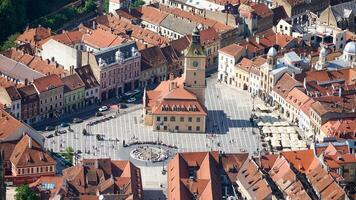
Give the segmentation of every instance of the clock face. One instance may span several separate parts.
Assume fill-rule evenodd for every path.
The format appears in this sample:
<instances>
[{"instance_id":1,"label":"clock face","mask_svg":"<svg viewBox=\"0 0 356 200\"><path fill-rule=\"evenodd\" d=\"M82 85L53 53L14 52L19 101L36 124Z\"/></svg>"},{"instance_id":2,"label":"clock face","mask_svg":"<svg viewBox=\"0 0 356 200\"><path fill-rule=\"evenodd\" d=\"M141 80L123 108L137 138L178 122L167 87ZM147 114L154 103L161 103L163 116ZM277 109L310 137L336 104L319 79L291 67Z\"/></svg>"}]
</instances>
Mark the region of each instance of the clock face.
<instances>
[{"instance_id":1,"label":"clock face","mask_svg":"<svg viewBox=\"0 0 356 200\"><path fill-rule=\"evenodd\" d=\"M193 61L193 65L194 67L198 67L199 63L197 61Z\"/></svg>"}]
</instances>

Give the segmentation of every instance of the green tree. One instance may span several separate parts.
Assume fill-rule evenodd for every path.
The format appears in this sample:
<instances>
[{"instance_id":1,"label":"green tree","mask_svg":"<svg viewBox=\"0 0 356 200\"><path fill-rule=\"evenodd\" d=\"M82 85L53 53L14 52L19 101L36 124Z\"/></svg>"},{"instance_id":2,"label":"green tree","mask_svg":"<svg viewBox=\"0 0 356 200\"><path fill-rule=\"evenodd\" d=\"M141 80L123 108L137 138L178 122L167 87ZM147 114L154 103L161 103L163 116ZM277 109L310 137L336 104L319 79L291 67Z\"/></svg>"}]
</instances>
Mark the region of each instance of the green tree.
<instances>
[{"instance_id":1,"label":"green tree","mask_svg":"<svg viewBox=\"0 0 356 200\"><path fill-rule=\"evenodd\" d=\"M18 187L17 187L15 191L16 191L15 198L17 200L38 200L40 199L39 196L36 191L31 189L28 185L22 185Z\"/></svg>"},{"instance_id":2,"label":"green tree","mask_svg":"<svg viewBox=\"0 0 356 200\"><path fill-rule=\"evenodd\" d=\"M7 37L23 27L25 25L26 21L26 19L25 0L1 0L0 3L0 42L4 41Z\"/></svg>"},{"instance_id":3,"label":"green tree","mask_svg":"<svg viewBox=\"0 0 356 200\"><path fill-rule=\"evenodd\" d=\"M145 4L145 1L141 0L132 0L130 7L133 8L137 8Z\"/></svg>"},{"instance_id":4,"label":"green tree","mask_svg":"<svg viewBox=\"0 0 356 200\"><path fill-rule=\"evenodd\" d=\"M67 147L65 150L65 152L63 156L64 156L66 160L67 160L71 163L73 164L74 149L71 147Z\"/></svg>"},{"instance_id":5,"label":"green tree","mask_svg":"<svg viewBox=\"0 0 356 200\"><path fill-rule=\"evenodd\" d=\"M104 12L108 13L109 11L109 0L103 0L103 6Z\"/></svg>"},{"instance_id":6,"label":"green tree","mask_svg":"<svg viewBox=\"0 0 356 200\"><path fill-rule=\"evenodd\" d=\"M4 43L1 48L2 51L5 51L15 46L15 41L16 39L19 35L19 33L15 33L15 34L10 35Z\"/></svg>"}]
</instances>

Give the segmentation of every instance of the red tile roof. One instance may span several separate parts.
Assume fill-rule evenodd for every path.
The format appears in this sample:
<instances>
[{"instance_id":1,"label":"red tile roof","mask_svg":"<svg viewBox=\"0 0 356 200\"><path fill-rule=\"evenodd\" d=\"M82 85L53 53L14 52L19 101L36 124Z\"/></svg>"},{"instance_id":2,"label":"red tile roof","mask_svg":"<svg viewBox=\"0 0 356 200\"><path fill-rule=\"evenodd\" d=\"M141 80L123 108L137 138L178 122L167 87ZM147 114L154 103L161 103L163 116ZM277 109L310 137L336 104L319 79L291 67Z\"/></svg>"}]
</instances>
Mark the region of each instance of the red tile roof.
<instances>
[{"instance_id":1,"label":"red tile roof","mask_svg":"<svg viewBox=\"0 0 356 200\"><path fill-rule=\"evenodd\" d=\"M56 165L56 161L34 140L29 136L28 135L24 135L21 140L17 143L12 154L10 158L11 164L18 168L25 167L41 166L45 166Z\"/></svg>"},{"instance_id":2,"label":"red tile roof","mask_svg":"<svg viewBox=\"0 0 356 200\"><path fill-rule=\"evenodd\" d=\"M21 127L22 123L16 119L11 115L5 111L1 109L0 110L0 142L6 139L13 134L18 131L19 128Z\"/></svg>"},{"instance_id":3,"label":"red tile roof","mask_svg":"<svg viewBox=\"0 0 356 200\"><path fill-rule=\"evenodd\" d=\"M116 35L109 31L108 31L101 29L94 29L96 30L91 30L87 33L84 34L82 40L85 43L95 48L105 48L118 45L126 42L128 40L127 39L119 35Z\"/></svg>"},{"instance_id":4,"label":"red tile roof","mask_svg":"<svg viewBox=\"0 0 356 200\"><path fill-rule=\"evenodd\" d=\"M25 31L20 35L18 37L16 40L24 43L30 43L31 45L35 45L35 43L39 41L47 38L51 36L51 29L49 28L47 29L43 27L39 26L35 28L29 28L27 27Z\"/></svg>"},{"instance_id":5,"label":"red tile roof","mask_svg":"<svg viewBox=\"0 0 356 200\"><path fill-rule=\"evenodd\" d=\"M190 152L188 153L178 153L169 163L167 167L168 175L167 174L168 184L167 191L169 200L178 199L190 199L195 196L200 199L209 200L218 200L222 199L220 177L218 171L218 152Z\"/></svg>"},{"instance_id":6,"label":"red tile roof","mask_svg":"<svg viewBox=\"0 0 356 200\"><path fill-rule=\"evenodd\" d=\"M85 86L84 82L81 79L77 73L70 75L65 77L61 79L64 85L64 92L67 92L76 90L82 88L86 87Z\"/></svg>"},{"instance_id":7,"label":"red tile roof","mask_svg":"<svg viewBox=\"0 0 356 200\"><path fill-rule=\"evenodd\" d=\"M324 124L322 125L321 129L324 133L328 135L328 136L335 137L338 139L356 139L356 118L346 118L344 119L334 119L330 120Z\"/></svg>"},{"instance_id":8,"label":"red tile roof","mask_svg":"<svg viewBox=\"0 0 356 200\"><path fill-rule=\"evenodd\" d=\"M69 72L64 69L63 66L60 66L56 63L52 63L48 60L43 60L39 57L24 53L15 49L12 49L4 53L5 56L17 61L26 65L32 69L43 74L49 75L50 74L55 74L59 76L64 76L69 74Z\"/></svg>"},{"instance_id":9,"label":"red tile roof","mask_svg":"<svg viewBox=\"0 0 356 200\"><path fill-rule=\"evenodd\" d=\"M169 13L162 12L158 9L151 6L143 6L139 8L136 10L142 14L141 19L148 22L156 25L160 25L161 22L165 19L168 14Z\"/></svg>"},{"instance_id":10,"label":"red tile roof","mask_svg":"<svg viewBox=\"0 0 356 200\"><path fill-rule=\"evenodd\" d=\"M222 52L223 53L234 57L242 53L244 49L243 47L237 44L233 44L229 45L220 49L219 48L219 52Z\"/></svg>"},{"instance_id":11,"label":"red tile roof","mask_svg":"<svg viewBox=\"0 0 356 200\"><path fill-rule=\"evenodd\" d=\"M263 173L260 171L258 166L253 160L249 159L247 159L242 166L238 173L237 178L237 179L253 199L259 200L270 199L272 195L272 191L267 181L264 177Z\"/></svg>"},{"instance_id":12,"label":"red tile roof","mask_svg":"<svg viewBox=\"0 0 356 200\"><path fill-rule=\"evenodd\" d=\"M63 82L61 80L58 76L53 74L54 75L50 75L43 77L39 78L34 80L33 83L39 93L46 91L52 88L55 88L63 86Z\"/></svg>"}]
</instances>

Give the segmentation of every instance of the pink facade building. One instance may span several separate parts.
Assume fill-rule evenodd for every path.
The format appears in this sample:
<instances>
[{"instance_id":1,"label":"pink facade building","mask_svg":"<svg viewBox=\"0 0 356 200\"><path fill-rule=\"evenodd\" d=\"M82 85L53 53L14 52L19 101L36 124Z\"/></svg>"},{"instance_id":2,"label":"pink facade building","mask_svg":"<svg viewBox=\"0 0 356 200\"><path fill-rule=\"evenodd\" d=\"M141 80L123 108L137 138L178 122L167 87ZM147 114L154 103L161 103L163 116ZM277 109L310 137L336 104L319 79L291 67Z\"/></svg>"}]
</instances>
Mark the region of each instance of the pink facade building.
<instances>
[{"instance_id":1,"label":"pink facade building","mask_svg":"<svg viewBox=\"0 0 356 200\"><path fill-rule=\"evenodd\" d=\"M140 66L141 56L136 46L135 42L129 42L114 47L110 47L99 51L94 53L87 53L87 55L82 57L83 61L83 64L89 64L92 70L95 77L98 81L100 85L100 97L102 101L109 98L115 97L125 92L135 89L139 87L140 71Z\"/></svg>"}]
</instances>

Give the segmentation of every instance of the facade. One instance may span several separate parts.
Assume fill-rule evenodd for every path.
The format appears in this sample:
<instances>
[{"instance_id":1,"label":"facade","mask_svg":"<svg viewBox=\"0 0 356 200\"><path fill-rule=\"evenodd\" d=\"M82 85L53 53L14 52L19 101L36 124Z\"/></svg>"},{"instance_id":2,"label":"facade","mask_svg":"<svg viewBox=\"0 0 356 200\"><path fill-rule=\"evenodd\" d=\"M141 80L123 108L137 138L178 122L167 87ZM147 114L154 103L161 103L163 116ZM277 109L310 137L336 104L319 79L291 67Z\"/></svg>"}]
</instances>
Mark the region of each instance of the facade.
<instances>
[{"instance_id":1,"label":"facade","mask_svg":"<svg viewBox=\"0 0 356 200\"><path fill-rule=\"evenodd\" d=\"M153 126L153 130L158 131L185 132L190 132L205 133L207 111L204 105L205 101L205 89L206 85L205 80L206 57L200 43L200 38L199 31L196 29L193 33L191 45L186 50L184 64L185 67L183 76L178 78L174 78L173 73L168 80L162 82L158 87L151 91L145 91L143 99L144 105L143 113L145 125Z\"/></svg>"},{"instance_id":2,"label":"facade","mask_svg":"<svg viewBox=\"0 0 356 200\"><path fill-rule=\"evenodd\" d=\"M83 64L90 65L92 71L96 79L100 85L100 100L102 100L118 96L119 95L130 90L132 90L139 87L139 82L141 70L141 55L137 49L135 42L129 42L124 44L123 44L93 53L86 52L86 56L83 56Z\"/></svg>"},{"instance_id":3,"label":"facade","mask_svg":"<svg viewBox=\"0 0 356 200\"><path fill-rule=\"evenodd\" d=\"M63 108L64 104L63 96L64 86L62 80L56 75L50 75L45 77L37 79L34 80L33 84L36 90L39 97L39 119L42 120L49 118L52 118L60 116L63 112Z\"/></svg>"},{"instance_id":4,"label":"facade","mask_svg":"<svg viewBox=\"0 0 356 200\"><path fill-rule=\"evenodd\" d=\"M21 119L26 123L31 124L36 122L39 114L39 103L40 103L38 94L33 84L19 88L18 90L21 96Z\"/></svg>"},{"instance_id":5,"label":"facade","mask_svg":"<svg viewBox=\"0 0 356 200\"><path fill-rule=\"evenodd\" d=\"M235 86L243 90L247 90L249 86L249 80L250 76L249 72L252 67L253 63L253 61L246 58L244 58L237 64L236 64L234 69L235 73Z\"/></svg>"},{"instance_id":6,"label":"facade","mask_svg":"<svg viewBox=\"0 0 356 200\"><path fill-rule=\"evenodd\" d=\"M71 112L79 110L85 106L85 86L84 82L80 79L79 75L75 73L75 74L70 75L65 77L61 79L64 85L64 95L63 93L64 99L64 112Z\"/></svg>"},{"instance_id":7,"label":"facade","mask_svg":"<svg viewBox=\"0 0 356 200\"><path fill-rule=\"evenodd\" d=\"M281 34L285 34L291 36L292 36L293 28L292 24L291 24L287 21L283 19L281 19L276 26L276 32Z\"/></svg>"},{"instance_id":8,"label":"facade","mask_svg":"<svg viewBox=\"0 0 356 200\"><path fill-rule=\"evenodd\" d=\"M319 13L329 6L330 5L330 1L328 0L312 0L308 1L288 0L277 0L273 2L275 3L274 4L278 6L283 6L288 16L290 17L303 13L307 10L308 10L314 13Z\"/></svg>"},{"instance_id":9,"label":"facade","mask_svg":"<svg viewBox=\"0 0 356 200\"><path fill-rule=\"evenodd\" d=\"M85 85L85 105L89 105L94 104L99 102L100 98L100 86L93 73L89 65L84 66L80 67L79 67L75 69L76 72L84 83Z\"/></svg>"},{"instance_id":10,"label":"facade","mask_svg":"<svg viewBox=\"0 0 356 200\"><path fill-rule=\"evenodd\" d=\"M141 68L140 81L140 85L141 87L145 87L148 85L161 83L159 82L166 80L167 76L167 62L163 53L160 47L156 46L146 48L140 51L141 57Z\"/></svg>"},{"instance_id":11,"label":"facade","mask_svg":"<svg viewBox=\"0 0 356 200\"><path fill-rule=\"evenodd\" d=\"M16 87L12 86L5 88L4 87L0 87L0 103L3 104L3 105L5 109L6 110L18 119L21 119L21 97Z\"/></svg>"},{"instance_id":12,"label":"facade","mask_svg":"<svg viewBox=\"0 0 356 200\"><path fill-rule=\"evenodd\" d=\"M128 8L130 3L131 3L131 0L110 0L109 3L109 13L114 13L117 9Z\"/></svg>"},{"instance_id":13,"label":"facade","mask_svg":"<svg viewBox=\"0 0 356 200\"><path fill-rule=\"evenodd\" d=\"M121 160L112 160L108 158L106 159L83 159L81 163L63 170L63 175L51 177L49 176L43 176L35 182L30 185L30 187L38 190L42 199L48 199L52 200L57 199L65 199L69 198L82 199L99 199L101 198L106 199L139 200L143 199L143 193L141 175L140 169L138 168L129 161ZM47 185L52 185L52 187L43 187Z\"/></svg>"},{"instance_id":14,"label":"facade","mask_svg":"<svg viewBox=\"0 0 356 200\"><path fill-rule=\"evenodd\" d=\"M250 3L248 4L241 4L239 8L239 12L241 17L243 18L245 26L246 26L245 31L246 36L250 36L257 32L261 32L271 28L273 27L273 14L272 10L269 9L267 5L260 3Z\"/></svg>"},{"instance_id":15,"label":"facade","mask_svg":"<svg viewBox=\"0 0 356 200\"><path fill-rule=\"evenodd\" d=\"M235 80L235 66L238 61L245 55L245 49L242 47L236 44L232 44L230 45L220 49L219 52L219 59L218 76L218 80L225 83L230 84L234 84Z\"/></svg>"}]
</instances>

